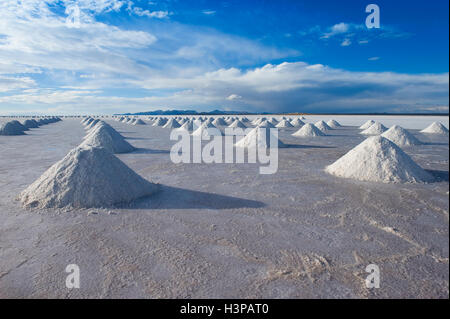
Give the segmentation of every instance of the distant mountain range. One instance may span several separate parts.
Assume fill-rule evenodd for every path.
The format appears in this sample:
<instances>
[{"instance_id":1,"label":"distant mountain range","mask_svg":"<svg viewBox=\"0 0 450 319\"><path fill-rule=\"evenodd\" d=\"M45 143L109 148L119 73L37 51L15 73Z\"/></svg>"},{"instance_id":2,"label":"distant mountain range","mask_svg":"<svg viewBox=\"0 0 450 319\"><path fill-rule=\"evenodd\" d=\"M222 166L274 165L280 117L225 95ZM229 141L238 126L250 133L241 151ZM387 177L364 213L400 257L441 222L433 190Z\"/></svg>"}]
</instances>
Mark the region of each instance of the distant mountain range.
<instances>
[{"instance_id":1,"label":"distant mountain range","mask_svg":"<svg viewBox=\"0 0 450 319\"><path fill-rule=\"evenodd\" d=\"M266 115L270 114L291 115L404 115L437 116L448 116L450 113L390 113L386 112L374 113L326 113L328 112L320 113L313 113L291 112L274 113L262 112L256 112L256 113L241 111L227 111L215 110L208 112L198 112L194 110L154 110L156 111L151 111L132 113L127 113L113 114L116 115L131 115L129 116L138 115Z\"/></svg>"},{"instance_id":2,"label":"distant mountain range","mask_svg":"<svg viewBox=\"0 0 450 319\"><path fill-rule=\"evenodd\" d=\"M133 113L113 114L116 115L228 115L243 114L247 115L258 114L270 114L268 113L254 113L239 111L227 111L215 110L208 112L198 112L194 110L157 110L153 111L150 111Z\"/></svg>"}]
</instances>

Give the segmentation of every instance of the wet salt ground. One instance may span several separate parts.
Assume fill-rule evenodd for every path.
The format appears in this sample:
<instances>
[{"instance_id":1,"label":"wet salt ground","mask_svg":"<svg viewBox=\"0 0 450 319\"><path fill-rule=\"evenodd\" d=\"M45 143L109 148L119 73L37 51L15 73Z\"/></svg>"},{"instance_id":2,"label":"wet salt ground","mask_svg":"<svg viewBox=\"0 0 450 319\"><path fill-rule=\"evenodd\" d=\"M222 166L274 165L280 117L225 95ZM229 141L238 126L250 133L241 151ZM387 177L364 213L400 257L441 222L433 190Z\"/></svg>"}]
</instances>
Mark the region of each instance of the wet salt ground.
<instances>
[{"instance_id":1,"label":"wet salt ground","mask_svg":"<svg viewBox=\"0 0 450 319\"><path fill-rule=\"evenodd\" d=\"M67 120L33 130L26 136L0 138L0 262L0 297L139 297L154 298L177 297L210 297L325 298L362 297L448 298L448 137L430 137L412 131L421 140L430 144L405 149L421 166L432 171L442 181L424 185L403 185L360 182L336 178L323 172L323 168L333 162L364 139L353 126L331 131L329 137L300 139L289 135L297 129L280 130L280 139L291 147L279 150L279 169L275 175L258 175L259 164L173 164L169 159L169 130L148 126L135 126L108 121L140 150L117 156L146 179L162 183L162 191L156 196L140 200L127 207L103 210L82 210L69 212L24 210L14 199L17 194L80 142L85 133L79 120ZM380 289L374 291L364 288L365 268L369 263L375 263L380 267L382 279ZM70 263L79 264L81 271L81 290L65 289L65 266Z\"/></svg>"}]
</instances>

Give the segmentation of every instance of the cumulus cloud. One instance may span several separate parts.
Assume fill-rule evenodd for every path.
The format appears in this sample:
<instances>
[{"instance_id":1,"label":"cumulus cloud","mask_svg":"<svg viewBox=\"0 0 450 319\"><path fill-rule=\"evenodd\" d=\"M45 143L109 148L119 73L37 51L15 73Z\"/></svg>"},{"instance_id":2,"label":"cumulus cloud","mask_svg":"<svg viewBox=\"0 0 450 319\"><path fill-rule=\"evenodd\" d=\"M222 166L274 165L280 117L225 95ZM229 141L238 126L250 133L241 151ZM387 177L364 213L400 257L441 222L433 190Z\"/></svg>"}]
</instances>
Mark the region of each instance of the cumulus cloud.
<instances>
[{"instance_id":1,"label":"cumulus cloud","mask_svg":"<svg viewBox=\"0 0 450 319\"><path fill-rule=\"evenodd\" d=\"M341 44L341 46L350 46L352 42L351 41L350 39L344 39Z\"/></svg>"},{"instance_id":2,"label":"cumulus cloud","mask_svg":"<svg viewBox=\"0 0 450 319\"><path fill-rule=\"evenodd\" d=\"M229 95L226 99L230 101L232 101L242 99L242 96L236 94L233 94Z\"/></svg>"},{"instance_id":3,"label":"cumulus cloud","mask_svg":"<svg viewBox=\"0 0 450 319\"><path fill-rule=\"evenodd\" d=\"M106 112L140 111L155 108L189 108L195 105L200 111L215 107L230 109L273 112L296 111L406 111L448 109L448 74L420 74L414 75L386 72L352 72L321 65L301 62L265 64L269 61L298 58L300 52L265 46L258 42L208 29L175 23L169 24L167 19L154 19L145 31L125 29L97 21L95 14L123 10L130 5L130 1L108 0L91 0L77 1L82 11L80 26L76 28L67 27L65 15L57 14L51 7L61 2L56 0L30 0L25 2L7 0L0 2L0 110L26 110L33 112L101 113ZM311 35L329 34L324 41L349 39L352 43L373 38L348 35L357 27L343 22L324 30L312 27ZM252 68L248 65L264 65Z\"/></svg>"},{"instance_id":4,"label":"cumulus cloud","mask_svg":"<svg viewBox=\"0 0 450 319\"><path fill-rule=\"evenodd\" d=\"M123 105L128 105L127 111L136 111L164 106L171 108L188 108L194 104L200 109L208 109L211 105L244 110L275 112L303 111L308 112L322 111L337 112L352 112L356 111L377 112L388 111L409 112L431 110L448 106L448 74L423 74L415 75L387 72L352 72L328 67L320 64L312 65L302 62L292 63L268 64L263 67L245 70L234 68L222 69L193 76L183 77L168 77L160 76L156 78L133 81L132 85L149 91L163 89L167 93L137 98L121 97L107 97L94 90L69 89L65 91L56 91L52 93L45 91L25 93L0 98L0 103L53 104L66 105L69 109L73 103L77 104L78 111L95 109L98 105L107 104L110 111L119 112Z\"/></svg>"}]
</instances>

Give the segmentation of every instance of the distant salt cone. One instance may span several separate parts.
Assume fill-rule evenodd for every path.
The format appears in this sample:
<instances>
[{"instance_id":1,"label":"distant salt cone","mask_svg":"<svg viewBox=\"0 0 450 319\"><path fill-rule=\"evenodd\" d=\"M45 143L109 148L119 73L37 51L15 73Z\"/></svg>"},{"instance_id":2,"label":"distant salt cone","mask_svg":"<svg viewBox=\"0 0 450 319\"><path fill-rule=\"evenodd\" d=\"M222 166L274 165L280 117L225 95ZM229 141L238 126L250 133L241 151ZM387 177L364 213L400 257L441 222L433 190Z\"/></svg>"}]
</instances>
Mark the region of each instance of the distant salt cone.
<instances>
[{"instance_id":1,"label":"distant salt cone","mask_svg":"<svg viewBox=\"0 0 450 319\"><path fill-rule=\"evenodd\" d=\"M106 126L100 126L87 135L87 136L80 146L83 147L92 147L103 148L107 150L112 153L126 153L131 152L136 149L130 144L116 131L112 127Z\"/></svg>"},{"instance_id":2,"label":"distant salt cone","mask_svg":"<svg viewBox=\"0 0 450 319\"><path fill-rule=\"evenodd\" d=\"M376 136L368 138L350 151L331 165L326 167L325 171L331 174L339 177L350 178L363 181L369 181L389 183L414 183L431 182L435 179L419 166L405 153L395 144L382 136Z\"/></svg>"},{"instance_id":3,"label":"distant salt cone","mask_svg":"<svg viewBox=\"0 0 450 319\"><path fill-rule=\"evenodd\" d=\"M165 125L167 121L168 120L166 120L162 118L157 118L154 123L153 126L160 126L160 127Z\"/></svg>"},{"instance_id":4,"label":"distant salt cone","mask_svg":"<svg viewBox=\"0 0 450 319\"><path fill-rule=\"evenodd\" d=\"M93 121L95 120L92 118L87 118L83 123L83 125L87 126L88 125Z\"/></svg>"},{"instance_id":5,"label":"distant salt cone","mask_svg":"<svg viewBox=\"0 0 450 319\"><path fill-rule=\"evenodd\" d=\"M158 186L142 178L111 153L103 148L88 148L78 147L69 152L63 159L52 166L37 180L19 195L19 199L25 207L36 208L56 208L71 207L76 208L111 207L117 204L128 203L139 198L153 194L158 190Z\"/></svg>"},{"instance_id":6,"label":"distant salt cone","mask_svg":"<svg viewBox=\"0 0 450 319\"><path fill-rule=\"evenodd\" d=\"M362 125L358 128L363 130L367 129L374 124L375 124L375 121L371 120L366 121L363 125Z\"/></svg>"},{"instance_id":7,"label":"distant salt cone","mask_svg":"<svg viewBox=\"0 0 450 319\"><path fill-rule=\"evenodd\" d=\"M145 123L142 119L138 119L132 124L135 125L146 125L146 121Z\"/></svg>"},{"instance_id":8,"label":"distant salt cone","mask_svg":"<svg viewBox=\"0 0 450 319\"><path fill-rule=\"evenodd\" d=\"M29 129L32 128L38 128L39 126L37 122L35 120L31 119L29 119L25 120L22 124L24 126Z\"/></svg>"},{"instance_id":9,"label":"distant salt cone","mask_svg":"<svg viewBox=\"0 0 450 319\"><path fill-rule=\"evenodd\" d=\"M214 136L223 135L223 133L216 127L211 123L205 122L199 127L197 129L195 125L194 124L192 136Z\"/></svg>"},{"instance_id":10,"label":"distant salt cone","mask_svg":"<svg viewBox=\"0 0 450 319\"><path fill-rule=\"evenodd\" d=\"M262 118L256 118L252 123L252 124L257 126L258 125L262 122L267 120L266 119L265 117Z\"/></svg>"},{"instance_id":11,"label":"distant salt cone","mask_svg":"<svg viewBox=\"0 0 450 319\"><path fill-rule=\"evenodd\" d=\"M241 121L237 119L227 127L234 128L244 128L245 130L246 126L246 125L241 122Z\"/></svg>"},{"instance_id":12,"label":"distant salt cone","mask_svg":"<svg viewBox=\"0 0 450 319\"><path fill-rule=\"evenodd\" d=\"M374 124L365 130L361 132L360 133L360 134L367 135L379 135L383 133L388 129L383 125L381 123L375 122Z\"/></svg>"},{"instance_id":13,"label":"distant salt cone","mask_svg":"<svg viewBox=\"0 0 450 319\"><path fill-rule=\"evenodd\" d=\"M178 128L182 126L174 119L172 118L167 121L167 123L162 127L165 128Z\"/></svg>"},{"instance_id":14,"label":"distant salt cone","mask_svg":"<svg viewBox=\"0 0 450 319\"><path fill-rule=\"evenodd\" d=\"M332 128L336 129L342 126L341 125L341 124L336 121L337 120L332 119L327 122L325 123Z\"/></svg>"},{"instance_id":15,"label":"distant salt cone","mask_svg":"<svg viewBox=\"0 0 450 319\"><path fill-rule=\"evenodd\" d=\"M434 122L426 128L420 131L422 133L433 134L437 134L448 135L449 133L449 131L442 123L438 122Z\"/></svg>"},{"instance_id":16,"label":"distant salt cone","mask_svg":"<svg viewBox=\"0 0 450 319\"><path fill-rule=\"evenodd\" d=\"M422 144L416 137L406 130L401 127L397 125L394 125L388 130L381 135L381 136L386 138L394 143L399 146L402 147Z\"/></svg>"},{"instance_id":17,"label":"distant salt cone","mask_svg":"<svg viewBox=\"0 0 450 319\"><path fill-rule=\"evenodd\" d=\"M275 127L272 123L267 120L263 120L265 121L261 121L257 126L257 127L266 128L275 128Z\"/></svg>"},{"instance_id":18,"label":"distant salt cone","mask_svg":"<svg viewBox=\"0 0 450 319\"><path fill-rule=\"evenodd\" d=\"M216 126L226 126L228 125L222 117L219 117L215 119L212 123L213 124Z\"/></svg>"},{"instance_id":19,"label":"distant salt cone","mask_svg":"<svg viewBox=\"0 0 450 319\"><path fill-rule=\"evenodd\" d=\"M306 124L301 120L302 119L296 118L289 123L291 123L293 127L301 127Z\"/></svg>"},{"instance_id":20,"label":"distant salt cone","mask_svg":"<svg viewBox=\"0 0 450 319\"><path fill-rule=\"evenodd\" d=\"M25 131L29 131L29 128L28 128L18 121L16 120L14 120L9 123L11 123L19 130L21 130L25 132Z\"/></svg>"},{"instance_id":21,"label":"distant salt cone","mask_svg":"<svg viewBox=\"0 0 450 319\"><path fill-rule=\"evenodd\" d=\"M177 130L185 130L189 132L193 130L193 122L191 121L186 121L181 127L176 129Z\"/></svg>"},{"instance_id":22,"label":"distant salt cone","mask_svg":"<svg viewBox=\"0 0 450 319\"><path fill-rule=\"evenodd\" d=\"M322 120L317 122L313 125L315 126L321 130L321 131L325 132L329 130L331 130L333 129L329 126Z\"/></svg>"},{"instance_id":23,"label":"distant salt cone","mask_svg":"<svg viewBox=\"0 0 450 319\"><path fill-rule=\"evenodd\" d=\"M254 147L263 148L267 148L274 147L283 148L287 146L277 138L269 128L260 127L256 127L251 130L245 137L238 141L235 145L236 147L247 148L256 148ZM271 138L272 135L272 140Z\"/></svg>"},{"instance_id":24,"label":"distant salt cone","mask_svg":"<svg viewBox=\"0 0 450 319\"><path fill-rule=\"evenodd\" d=\"M293 136L300 137L314 137L325 136L325 135L322 131L312 124L308 123L296 132L292 134Z\"/></svg>"},{"instance_id":25,"label":"distant salt cone","mask_svg":"<svg viewBox=\"0 0 450 319\"><path fill-rule=\"evenodd\" d=\"M278 128L284 128L293 127L293 125L288 121L284 119L285 120L281 120L276 126Z\"/></svg>"},{"instance_id":26,"label":"distant salt cone","mask_svg":"<svg viewBox=\"0 0 450 319\"><path fill-rule=\"evenodd\" d=\"M18 126L13 122L8 122L0 126L0 135L9 136L21 135L25 135L25 133L23 129L19 126Z\"/></svg>"},{"instance_id":27,"label":"distant salt cone","mask_svg":"<svg viewBox=\"0 0 450 319\"><path fill-rule=\"evenodd\" d=\"M274 125L274 126L278 124L280 122L278 120L272 117L273 118L268 119L268 123L269 122Z\"/></svg>"},{"instance_id":28,"label":"distant salt cone","mask_svg":"<svg viewBox=\"0 0 450 319\"><path fill-rule=\"evenodd\" d=\"M100 122L100 120L98 119L96 119L90 122L90 123L86 125L85 129L88 130L92 129L96 124Z\"/></svg>"}]
</instances>

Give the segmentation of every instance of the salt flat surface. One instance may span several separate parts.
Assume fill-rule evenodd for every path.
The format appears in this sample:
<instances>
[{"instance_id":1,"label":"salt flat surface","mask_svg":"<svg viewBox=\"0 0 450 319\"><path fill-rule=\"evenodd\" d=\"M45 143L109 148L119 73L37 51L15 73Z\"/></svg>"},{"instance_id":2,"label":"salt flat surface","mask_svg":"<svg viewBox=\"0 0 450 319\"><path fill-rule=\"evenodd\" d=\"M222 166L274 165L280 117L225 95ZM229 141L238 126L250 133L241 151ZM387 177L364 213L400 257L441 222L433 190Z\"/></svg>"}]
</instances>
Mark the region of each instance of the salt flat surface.
<instances>
[{"instance_id":1,"label":"salt flat surface","mask_svg":"<svg viewBox=\"0 0 450 319\"><path fill-rule=\"evenodd\" d=\"M425 144L403 148L419 165L439 178L439 182L428 184L389 184L353 181L332 176L322 170L365 139L356 127L346 127L328 132L330 136L299 139L290 135L299 128L280 129L280 140L291 147L279 149L279 169L275 175L259 175L259 164L172 164L168 153L173 142L169 140L169 129L147 125L131 125L108 120L138 150L117 156L136 172L148 180L161 183L161 191L155 196L140 200L127 207L103 210L80 210L68 212L49 210L25 210L15 199L18 194L81 142L86 133L79 120L68 119L32 130L23 136L0 136L0 298L16 297L39 298L121 297L164 298L449 298L449 264L448 137L424 135L417 132L437 120L448 126L448 118L414 117L310 116L304 121L311 123L332 118L344 125L359 126L370 118L388 127L397 124L408 129ZM72 263L79 265L81 272L81 288L69 290L65 288L65 267ZM376 263L381 270L381 289L365 289L366 265Z\"/></svg>"}]
</instances>

